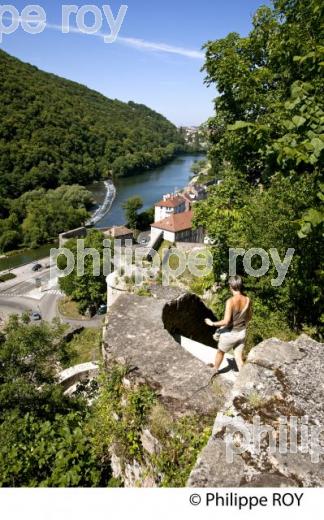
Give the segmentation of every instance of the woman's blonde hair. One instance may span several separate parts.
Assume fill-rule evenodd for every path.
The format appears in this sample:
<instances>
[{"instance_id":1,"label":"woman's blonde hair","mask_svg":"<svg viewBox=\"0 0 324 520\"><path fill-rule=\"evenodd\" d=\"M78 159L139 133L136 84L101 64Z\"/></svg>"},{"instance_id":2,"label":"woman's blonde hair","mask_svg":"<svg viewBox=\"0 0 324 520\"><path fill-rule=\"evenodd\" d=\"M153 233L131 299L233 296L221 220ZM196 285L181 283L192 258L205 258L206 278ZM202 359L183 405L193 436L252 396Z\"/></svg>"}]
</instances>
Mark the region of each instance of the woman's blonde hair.
<instances>
[{"instance_id":1,"label":"woman's blonde hair","mask_svg":"<svg viewBox=\"0 0 324 520\"><path fill-rule=\"evenodd\" d=\"M243 281L241 277L242 276L236 275L234 276L229 278L229 284L230 288L236 291L242 292L243 288Z\"/></svg>"}]
</instances>

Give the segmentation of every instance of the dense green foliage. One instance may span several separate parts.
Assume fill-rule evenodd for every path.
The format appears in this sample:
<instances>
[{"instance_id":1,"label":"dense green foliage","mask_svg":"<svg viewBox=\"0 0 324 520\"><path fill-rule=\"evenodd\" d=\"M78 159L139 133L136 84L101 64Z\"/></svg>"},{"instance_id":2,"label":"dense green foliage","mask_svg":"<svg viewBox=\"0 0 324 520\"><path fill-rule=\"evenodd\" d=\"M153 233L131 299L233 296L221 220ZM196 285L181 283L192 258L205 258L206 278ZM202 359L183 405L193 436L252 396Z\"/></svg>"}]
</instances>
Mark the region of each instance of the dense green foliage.
<instances>
[{"instance_id":1,"label":"dense green foliage","mask_svg":"<svg viewBox=\"0 0 324 520\"><path fill-rule=\"evenodd\" d=\"M71 273L61 277L59 281L60 288L78 304L79 311L83 314L87 311L94 315L100 304L106 303L106 293L107 289L106 278L103 271L109 270L109 266L106 262L110 260L103 252L111 250L111 258L113 254L113 242L111 241L111 247L105 248L103 243L104 239L104 235L99 231L94 229L89 231L83 243L84 249L93 248L94 256L87 254L80 263L83 268L83 273L79 272L77 262L78 254L81 250L77 239L71 239L64 244L64 247L72 252L74 260L74 267ZM67 260L65 255L59 255L57 263L58 267L63 270L67 265ZM107 271L106 275L110 273Z\"/></svg>"},{"instance_id":2,"label":"dense green foliage","mask_svg":"<svg viewBox=\"0 0 324 520\"><path fill-rule=\"evenodd\" d=\"M72 339L66 344L64 356L61 361L61 363L64 368L68 368L69 366L84 363L98 361L101 357L102 329L102 324L100 323L98 328L91 327L85 328L78 333L74 335Z\"/></svg>"},{"instance_id":3,"label":"dense green foliage","mask_svg":"<svg viewBox=\"0 0 324 520\"><path fill-rule=\"evenodd\" d=\"M146 210L145 210L138 214L136 226L137 229L143 231L150 229L150 225L154 222L155 218L155 209L156 208L152 207Z\"/></svg>"},{"instance_id":4,"label":"dense green foliage","mask_svg":"<svg viewBox=\"0 0 324 520\"><path fill-rule=\"evenodd\" d=\"M19 246L32 247L47 243L51 240L57 239L59 233L69 229L73 229L85 223L89 215L87 209L91 205L93 201L91 193L81 186L75 185L70 186L61 186L55 189L47 191L43 188L36 189L25 193L15 200L8 201L8 213L6 218L0 219L0 251L5 252L18 248Z\"/></svg>"},{"instance_id":5,"label":"dense green foliage","mask_svg":"<svg viewBox=\"0 0 324 520\"><path fill-rule=\"evenodd\" d=\"M216 116L210 122L211 148L210 157L214 171L223 177L223 184L211 189L209 199L196 207L196 223L203 225L216 244L214 248L214 263L216 279L228 271L228 247L276 249L282 261L288 248L296 249L284 283L278 288L270 283L276 276L273 266L265 277L257 278L246 275L246 286L254 300L255 318L255 341L267 336L270 331L287 335L287 329L304 330L320 334L323 322L323 302L322 297L323 271L321 263L323 252L323 184L322 174L324 150L324 116L322 98L324 88L323 69L323 6L321 0L273 0L273 8L263 7L258 10L253 21L253 29L248 37L242 38L236 33L206 45L206 62L204 68L207 73L207 83L216 85L219 95L216 100ZM223 304L227 291L219 292L219 301ZM237 268L244 275L242 263Z\"/></svg>"},{"instance_id":6,"label":"dense green foliage","mask_svg":"<svg viewBox=\"0 0 324 520\"><path fill-rule=\"evenodd\" d=\"M78 84L41 71L0 51L0 197L15 198L25 192L41 187L48 189L64 184L85 184L113 173L118 176L132 174L144 169L159 165L172 157L182 145L183 141L175 126L159 114L142 105L111 100L96 92Z\"/></svg>"},{"instance_id":7,"label":"dense green foliage","mask_svg":"<svg viewBox=\"0 0 324 520\"><path fill-rule=\"evenodd\" d=\"M141 197L137 196L132 196L125 201L122 206L124 210L126 221L128 226L132 229L133 229L137 228L138 216L138 212L143 206L143 201Z\"/></svg>"},{"instance_id":8,"label":"dense green foliage","mask_svg":"<svg viewBox=\"0 0 324 520\"><path fill-rule=\"evenodd\" d=\"M72 399L64 396L62 388L57 384L56 373L62 356L66 355L63 338L64 328L59 324L50 325L43 323L39 325L32 325L12 316L0 338L0 486L24 486L71 487L108 485L109 469L96 455L93 448L93 432L91 428L90 416L91 410L81 396Z\"/></svg>"},{"instance_id":9,"label":"dense green foliage","mask_svg":"<svg viewBox=\"0 0 324 520\"><path fill-rule=\"evenodd\" d=\"M138 213L143 206L143 201L141 197L137 196L132 196L125 201L122 206L124 210L125 218L127 225L132 229L140 230L142 231L150 229L150 224L154 222L154 214L155 208L153 207Z\"/></svg>"},{"instance_id":10,"label":"dense green foliage","mask_svg":"<svg viewBox=\"0 0 324 520\"><path fill-rule=\"evenodd\" d=\"M147 422L150 411L156 399L154 392L146 385L140 385L136 388L128 389L123 383L123 379L129 373L129 368L121 365L117 365L110 369L108 373L103 373L101 378L99 395L94 408L94 428L97 433L94 443L99 457L108 456L109 447L113 446L115 453L122 459L123 463L130 462L135 458L139 461L143 460L143 450L141 442L141 435L143 426Z\"/></svg>"},{"instance_id":11,"label":"dense green foliage","mask_svg":"<svg viewBox=\"0 0 324 520\"><path fill-rule=\"evenodd\" d=\"M159 404L152 409L149 426L152 433L157 439L161 446L161 450L152 457L153 473L156 479L161 487L185 487L190 474L195 464L200 453L207 443L212 433L212 425L214 418L193 413L185 415L175 420L163 407Z\"/></svg>"}]
</instances>

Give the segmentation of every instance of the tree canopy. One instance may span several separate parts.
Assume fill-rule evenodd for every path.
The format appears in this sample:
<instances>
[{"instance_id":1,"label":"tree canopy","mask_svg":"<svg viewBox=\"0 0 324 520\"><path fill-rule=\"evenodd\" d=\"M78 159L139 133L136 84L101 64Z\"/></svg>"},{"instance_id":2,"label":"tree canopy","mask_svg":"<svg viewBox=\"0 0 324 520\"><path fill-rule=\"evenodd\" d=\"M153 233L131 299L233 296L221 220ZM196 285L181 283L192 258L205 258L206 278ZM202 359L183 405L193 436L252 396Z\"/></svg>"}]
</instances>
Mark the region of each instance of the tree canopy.
<instances>
[{"instance_id":1,"label":"tree canopy","mask_svg":"<svg viewBox=\"0 0 324 520\"><path fill-rule=\"evenodd\" d=\"M138 212L143 206L143 200L141 197L137 196L132 196L125 201L122 206L124 210L126 220L127 224L130 228L137 228L138 218L139 217Z\"/></svg>"},{"instance_id":2,"label":"tree canopy","mask_svg":"<svg viewBox=\"0 0 324 520\"><path fill-rule=\"evenodd\" d=\"M90 255L85 256L84 263L84 273L78 273L77 265L78 243L76 239L72 239L66 242L63 246L72 252L75 260L75 267L71 273L59 279L60 288L77 303L80 311L83 315L88 309L93 315L101 303L103 305L106 301L107 285L104 270L108 270L109 266L105 264L106 258L104 254L103 233L94 229L89 231L88 235L84 240L84 248L92 248L95 253L95 258ZM65 255L58 256L58 267L62 270L66 268L67 263ZM113 244L111 240L110 247L112 257L113 253Z\"/></svg>"},{"instance_id":3,"label":"tree canopy","mask_svg":"<svg viewBox=\"0 0 324 520\"><path fill-rule=\"evenodd\" d=\"M324 116L322 98L324 89L323 68L323 6L321 0L273 0L273 7L260 7L253 19L253 29L247 37L241 37L236 33L231 33L224 38L206 43L206 61L204 67L207 85L215 85L219 94L215 102L216 115L209 122L211 145L210 158L215 173L224 180L222 185L210 189L209 200L198 205L195 212L196 223L202 225L217 244L214 249L215 276L228 271L228 247L276 249L283 259L288 248L295 249L293 261L282 287L271 287L272 272L260 279L246 276L247 287L253 292L259 312L264 318L263 326L273 315L279 330L282 322L296 331L305 328L320 333L323 321L321 288L323 280L323 272L320 259L323 252L323 198Z\"/></svg>"},{"instance_id":4,"label":"tree canopy","mask_svg":"<svg viewBox=\"0 0 324 520\"><path fill-rule=\"evenodd\" d=\"M57 375L62 357L65 353L64 342L64 326L57 324L50 325L45 323L33 325L13 315L0 337L0 433L1 437L0 454L0 487L37 487L82 487L106 485L110 476L109 469L94 451L93 442L94 433L91 429L90 420L91 411L84 398L76 396L72 399L64 395L62 387L58 384Z\"/></svg>"},{"instance_id":5,"label":"tree canopy","mask_svg":"<svg viewBox=\"0 0 324 520\"><path fill-rule=\"evenodd\" d=\"M86 87L76 83L39 70L35 67L24 63L0 50L0 197L16 198L23 193L41 187L49 189L64 184L87 184L94 180L107 177L111 173L117 176L132 174L144 169L159 165L168 160L183 146L183 140L176 127L161 115L143 105L132 102L126 103L110 99Z\"/></svg>"},{"instance_id":6,"label":"tree canopy","mask_svg":"<svg viewBox=\"0 0 324 520\"><path fill-rule=\"evenodd\" d=\"M5 218L0 219L0 250L5 252L22 246L35 247L47 243L52 240L57 238L58 234L68 229L72 229L84 225L89 215L87 209L93 204L93 198L91 193L82 186L74 185L70 186L61 186L53 190L46 191L43 187L25 193L18 198L9 202L7 206L8 210Z\"/></svg>"}]
</instances>

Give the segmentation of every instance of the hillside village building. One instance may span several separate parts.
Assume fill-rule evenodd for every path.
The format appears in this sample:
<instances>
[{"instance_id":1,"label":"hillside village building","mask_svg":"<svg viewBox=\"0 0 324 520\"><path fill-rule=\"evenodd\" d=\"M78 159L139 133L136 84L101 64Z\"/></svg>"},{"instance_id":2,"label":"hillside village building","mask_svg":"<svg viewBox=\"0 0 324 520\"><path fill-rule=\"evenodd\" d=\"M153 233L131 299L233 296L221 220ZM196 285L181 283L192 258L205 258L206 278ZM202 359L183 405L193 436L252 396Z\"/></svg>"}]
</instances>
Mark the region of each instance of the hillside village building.
<instances>
[{"instance_id":1,"label":"hillside village building","mask_svg":"<svg viewBox=\"0 0 324 520\"><path fill-rule=\"evenodd\" d=\"M108 229L103 232L105 236L120 240L122 245L124 245L126 240L132 240L132 242L134 238L134 234L133 231L124 226L115 226L113 227Z\"/></svg>"},{"instance_id":2,"label":"hillside village building","mask_svg":"<svg viewBox=\"0 0 324 520\"><path fill-rule=\"evenodd\" d=\"M203 232L201 228L193 229L192 221L193 215L192 210L179 213L175 213L157 222L151 223L151 243L155 242L159 235L163 234L163 239L172 243L177 242L203 242Z\"/></svg>"},{"instance_id":3,"label":"hillside village building","mask_svg":"<svg viewBox=\"0 0 324 520\"><path fill-rule=\"evenodd\" d=\"M155 222L160 221L169 216L173 214L184 212L186 209L186 203L185 199L181 196L177 195L171 195L169 194L164 196L162 200L155 204Z\"/></svg>"}]
</instances>

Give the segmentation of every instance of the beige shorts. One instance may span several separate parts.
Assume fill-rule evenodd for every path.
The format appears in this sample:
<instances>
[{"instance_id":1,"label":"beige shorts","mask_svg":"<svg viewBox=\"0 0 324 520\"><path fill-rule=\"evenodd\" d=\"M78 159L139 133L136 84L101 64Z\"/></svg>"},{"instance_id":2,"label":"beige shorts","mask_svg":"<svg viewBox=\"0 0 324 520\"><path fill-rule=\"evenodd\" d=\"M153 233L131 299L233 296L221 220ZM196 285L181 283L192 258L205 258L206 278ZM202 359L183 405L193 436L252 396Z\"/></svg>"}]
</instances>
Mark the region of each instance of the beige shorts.
<instances>
[{"instance_id":1,"label":"beige shorts","mask_svg":"<svg viewBox=\"0 0 324 520\"><path fill-rule=\"evenodd\" d=\"M238 331L233 330L231 331L225 331L221 333L218 345L219 350L225 353L229 352L231 349L235 349L235 352L242 352L244 348L245 344L246 333L246 329Z\"/></svg>"}]
</instances>

